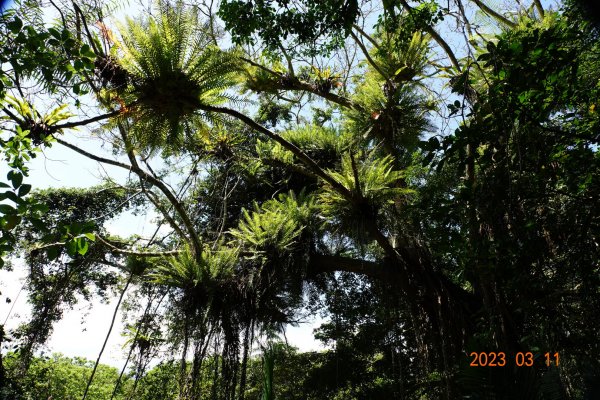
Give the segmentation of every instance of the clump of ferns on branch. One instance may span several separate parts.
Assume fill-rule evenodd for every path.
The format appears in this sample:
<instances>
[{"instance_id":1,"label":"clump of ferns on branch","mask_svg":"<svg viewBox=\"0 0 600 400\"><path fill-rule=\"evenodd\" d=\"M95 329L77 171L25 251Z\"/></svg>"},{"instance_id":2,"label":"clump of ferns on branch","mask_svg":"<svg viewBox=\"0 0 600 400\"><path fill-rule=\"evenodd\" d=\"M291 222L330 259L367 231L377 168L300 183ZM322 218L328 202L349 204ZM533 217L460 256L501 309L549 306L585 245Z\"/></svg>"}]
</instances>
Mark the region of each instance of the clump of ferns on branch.
<instances>
[{"instance_id":1,"label":"clump of ferns on branch","mask_svg":"<svg viewBox=\"0 0 600 400\"><path fill-rule=\"evenodd\" d=\"M223 247L219 247L215 251L206 246L199 257L195 257L189 249L184 250L181 254L164 260L162 264L158 266L147 277L153 283L168 286L182 290L184 299L198 306L204 305L224 282L232 278L236 261L238 257L236 250Z\"/></svg>"},{"instance_id":2,"label":"clump of ferns on branch","mask_svg":"<svg viewBox=\"0 0 600 400\"><path fill-rule=\"evenodd\" d=\"M16 121L22 131L29 131L28 137L30 138L33 144L37 146L43 143L48 144L53 134L61 130L54 128L56 124L75 115L66 110L67 105L63 104L55 108L45 115L41 115L27 100L16 98L8 95L5 100L8 107L17 113Z\"/></svg>"},{"instance_id":3,"label":"clump of ferns on branch","mask_svg":"<svg viewBox=\"0 0 600 400\"><path fill-rule=\"evenodd\" d=\"M414 191L410 189L403 187L402 183L405 173L393 169L393 160L390 156L376 157L372 152L364 160L354 159L353 155L347 154L342 157L341 170L328 172L333 178L346 188L352 195L351 200L326 184L319 198L323 214L334 221L356 233L356 237L364 237L365 222L371 221L389 205L392 205L400 199L409 195Z\"/></svg>"},{"instance_id":4,"label":"clump of ferns on branch","mask_svg":"<svg viewBox=\"0 0 600 400\"><path fill-rule=\"evenodd\" d=\"M198 126L220 119L216 115L202 111L203 104L213 106L237 99L226 91L236 84L235 73L239 71L239 62L234 50L223 51L212 43L208 25L201 23L195 9L178 3L174 5L160 4L161 12L142 21L127 20L126 24L121 25L121 40L116 49L117 58L130 77L131 83L125 87L117 89L118 95L129 107L133 123L133 133L139 147L154 147L167 144L171 149L175 149L182 144L184 138L193 134Z\"/></svg>"},{"instance_id":5,"label":"clump of ferns on branch","mask_svg":"<svg viewBox=\"0 0 600 400\"><path fill-rule=\"evenodd\" d=\"M259 258L265 261L269 258L284 256L293 250L304 227L302 224L309 221L314 202L301 197L299 201L294 194L281 194L278 199L269 200L260 206L256 202L253 211L243 210L243 218L236 229L231 230L230 234L240 242L243 248L250 252L253 258Z\"/></svg>"}]
</instances>

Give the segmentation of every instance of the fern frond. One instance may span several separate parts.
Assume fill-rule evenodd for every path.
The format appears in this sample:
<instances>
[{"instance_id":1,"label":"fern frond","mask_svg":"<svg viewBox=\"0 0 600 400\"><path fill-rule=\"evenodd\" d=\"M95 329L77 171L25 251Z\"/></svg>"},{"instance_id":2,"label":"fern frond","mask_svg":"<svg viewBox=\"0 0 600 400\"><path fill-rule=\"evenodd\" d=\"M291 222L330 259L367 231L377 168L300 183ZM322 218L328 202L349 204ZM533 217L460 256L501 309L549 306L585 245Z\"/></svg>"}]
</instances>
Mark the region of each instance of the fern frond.
<instances>
[{"instance_id":1,"label":"fern frond","mask_svg":"<svg viewBox=\"0 0 600 400\"><path fill-rule=\"evenodd\" d=\"M242 246L259 256L276 252L282 254L291 251L296 243L299 236L305 228L315 225L314 217L317 206L314 198L303 194L297 196L292 192L285 194L280 194L277 199L269 200L260 206L255 202L253 212L244 209L242 218L237 229L233 229L229 232L234 238L238 239Z\"/></svg>"},{"instance_id":2,"label":"fern frond","mask_svg":"<svg viewBox=\"0 0 600 400\"><path fill-rule=\"evenodd\" d=\"M197 8L184 6L181 1L173 5L161 2L158 15L139 21L129 19L120 25L121 41L115 56L131 78L131 84L119 90L119 95L126 104L135 104L131 115L133 135L138 146L142 148L162 147L174 151L181 151L186 136L196 129L204 129L205 124L220 118L200 111L203 105L217 105L231 101L241 102L227 91L238 83L235 75L241 70L236 51L219 49L211 43L207 25L200 22Z\"/></svg>"}]
</instances>

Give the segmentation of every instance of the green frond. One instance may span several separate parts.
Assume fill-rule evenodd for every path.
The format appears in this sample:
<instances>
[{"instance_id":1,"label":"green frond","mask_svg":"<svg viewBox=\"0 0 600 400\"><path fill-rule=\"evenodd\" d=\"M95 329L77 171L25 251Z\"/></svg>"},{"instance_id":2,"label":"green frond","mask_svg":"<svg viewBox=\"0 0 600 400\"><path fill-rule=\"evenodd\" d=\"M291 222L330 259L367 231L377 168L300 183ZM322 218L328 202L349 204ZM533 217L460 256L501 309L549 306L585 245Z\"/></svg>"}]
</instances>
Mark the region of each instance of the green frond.
<instances>
[{"instance_id":1,"label":"green frond","mask_svg":"<svg viewBox=\"0 0 600 400\"><path fill-rule=\"evenodd\" d=\"M259 206L256 202L253 211L243 210L243 217L239 224L237 229L231 229L230 234L241 242L242 246L253 252L259 257L263 254L268 256L275 252L279 254L283 254L292 250L299 236L305 227L311 224L316 207L315 198L303 195L297 196L290 192L289 194L280 194L277 199L270 200Z\"/></svg>"},{"instance_id":2,"label":"green frond","mask_svg":"<svg viewBox=\"0 0 600 400\"><path fill-rule=\"evenodd\" d=\"M232 101L241 102L227 91L237 84L236 74L240 71L240 64L235 50L222 50L212 44L207 25L201 23L196 8L183 6L181 2L173 6L162 4L159 15L138 21L129 19L120 26L121 40L115 52L119 63L128 73L131 83L126 87L117 89L120 99L130 106L129 116L132 121L134 137L138 147L167 147L171 149L180 149L185 137L208 122L212 122L216 117L201 111L203 105L213 106Z\"/></svg>"},{"instance_id":3,"label":"green frond","mask_svg":"<svg viewBox=\"0 0 600 400\"><path fill-rule=\"evenodd\" d=\"M34 144L38 145L51 139L51 135L59 130L53 128L54 125L75 115L65 109L68 107L66 104L60 105L43 115L31 105L28 101L11 96L6 96L5 100L8 106L16 112L22 121L13 121L20 124L20 128L24 131L29 131L28 135Z\"/></svg>"},{"instance_id":4,"label":"green frond","mask_svg":"<svg viewBox=\"0 0 600 400\"><path fill-rule=\"evenodd\" d=\"M405 64L399 70L394 71L394 76L398 76L402 68L410 69L418 73L422 72L428 64L429 59L430 41L430 36L418 31L414 33L409 44L407 49L397 57Z\"/></svg>"},{"instance_id":5,"label":"green frond","mask_svg":"<svg viewBox=\"0 0 600 400\"><path fill-rule=\"evenodd\" d=\"M255 210L251 213L243 209L243 218L240 222L237 229L230 230L231 235L239 239L245 246L258 253L271 249L282 253L290 249L294 243L295 239L300 234L300 228L294 220L289 219L285 213L279 212L261 211L257 204Z\"/></svg>"},{"instance_id":6,"label":"green frond","mask_svg":"<svg viewBox=\"0 0 600 400\"><path fill-rule=\"evenodd\" d=\"M378 158L371 154L363 161L356 160L356 175L353 167L351 158L348 154L342 158L341 171L327 171L334 179L354 194L353 198L360 199L359 204L349 200L327 184L319 197L319 202L323 214L331 219L348 226L350 230L356 232L358 237L364 237L364 231L363 222L367 220L372 219L388 205L393 204L399 197L410 195L414 191L400 186L400 182L404 176L404 172L393 169L393 159L389 156ZM358 187L356 181L355 174L358 178Z\"/></svg>"},{"instance_id":7,"label":"green frond","mask_svg":"<svg viewBox=\"0 0 600 400\"><path fill-rule=\"evenodd\" d=\"M149 331L142 329L140 329L134 325L130 324L127 324L123 333L122 332L122 336L126 339L122 346L123 350L132 346L137 346L143 350L153 345L157 345L165 340L160 336L160 331L155 329Z\"/></svg>"},{"instance_id":8,"label":"green frond","mask_svg":"<svg viewBox=\"0 0 600 400\"><path fill-rule=\"evenodd\" d=\"M35 120L39 118L39 113L35 113L33 108L27 101L13 97L14 96L7 95L5 99L6 103L7 103L25 120Z\"/></svg>"},{"instance_id":9,"label":"green frond","mask_svg":"<svg viewBox=\"0 0 600 400\"><path fill-rule=\"evenodd\" d=\"M232 248L218 247L215 251L205 246L200 257L196 258L188 248L177 256L166 259L164 263L156 267L155 270L148 275L148 280L153 283L183 289L195 289L205 286L209 287L214 285L215 282L228 278L233 275L233 269L238 257L238 251Z\"/></svg>"},{"instance_id":10,"label":"green frond","mask_svg":"<svg viewBox=\"0 0 600 400\"><path fill-rule=\"evenodd\" d=\"M347 118L346 129L351 132L358 138L374 140L377 145L384 141L401 151L408 149L411 153L424 131L431 130L428 114L432 109L432 103L419 94L409 85L397 85L392 82L384 84L375 72L369 71L359 85L353 99L356 103L360 105L361 109L351 109L343 111Z\"/></svg>"},{"instance_id":11,"label":"green frond","mask_svg":"<svg viewBox=\"0 0 600 400\"><path fill-rule=\"evenodd\" d=\"M246 65L243 71L243 89L259 93L263 92L270 93L277 93L280 89L280 78L262 68L251 65ZM259 60L260 64L265 66L272 71L277 72L282 74L286 73L286 69L280 61L276 61L270 62L263 58Z\"/></svg>"},{"instance_id":12,"label":"green frond","mask_svg":"<svg viewBox=\"0 0 600 400\"><path fill-rule=\"evenodd\" d=\"M61 121L65 120L76 115L65 110L69 105L63 104L50 111L50 112L43 117L45 123L51 126L56 124Z\"/></svg>"},{"instance_id":13,"label":"green frond","mask_svg":"<svg viewBox=\"0 0 600 400\"><path fill-rule=\"evenodd\" d=\"M375 61L387 76L399 82L405 81L409 81L414 77L423 73L428 64L430 45L430 36L416 30L404 46L397 43L400 39L395 33L387 36L388 40L384 44L379 50L375 51L373 56Z\"/></svg>"},{"instance_id":14,"label":"green frond","mask_svg":"<svg viewBox=\"0 0 600 400\"><path fill-rule=\"evenodd\" d=\"M404 172L393 170L393 160L389 155L382 158L373 157L372 153L367 159L361 162L357 160L356 163L359 187L358 188L352 165L351 157L347 154L342 157L341 172L329 171L329 174L337 181L352 192L358 192L360 188L360 197L378 204L383 204L387 202L392 202L396 196L410 193L410 189L407 189L398 187L398 183L404 176ZM327 190L320 198L326 203L330 203L335 198L343 198L336 192Z\"/></svg>"},{"instance_id":15,"label":"green frond","mask_svg":"<svg viewBox=\"0 0 600 400\"><path fill-rule=\"evenodd\" d=\"M334 129L322 127L314 125L303 125L280 133L285 139L301 149L315 160L325 165L331 165L333 161L337 161L342 151L350 145L351 141L351 137L347 134ZM258 141L256 146L258 154L263 158L274 159L291 165L294 161L294 155L288 150L276 143Z\"/></svg>"},{"instance_id":16,"label":"green frond","mask_svg":"<svg viewBox=\"0 0 600 400\"><path fill-rule=\"evenodd\" d=\"M279 194L276 199L272 199L267 201L262 204L261 209L268 212L287 214L288 218L295 221L301 226L306 227L313 224L315 213L318 208L315 196L302 192L296 195L294 192L290 191L291 192Z\"/></svg>"}]
</instances>

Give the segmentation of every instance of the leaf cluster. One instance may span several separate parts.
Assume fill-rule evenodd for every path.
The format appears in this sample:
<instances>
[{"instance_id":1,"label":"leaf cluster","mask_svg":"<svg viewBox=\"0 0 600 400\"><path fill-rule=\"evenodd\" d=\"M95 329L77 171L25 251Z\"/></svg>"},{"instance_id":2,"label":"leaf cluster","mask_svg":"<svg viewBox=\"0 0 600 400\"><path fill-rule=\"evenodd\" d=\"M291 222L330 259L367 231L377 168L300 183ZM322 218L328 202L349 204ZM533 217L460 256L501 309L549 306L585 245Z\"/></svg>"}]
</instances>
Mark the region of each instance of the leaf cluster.
<instances>
[{"instance_id":1,"label":"leaf cluster","mask_svg":"<svg viewBox=\"0 0 600 400\"><path fill-rule=\"evenodd\" d=\"M133 135L139 148L154 148L159 145L173 150L180 149L186 136L192 135L207 122L218 120L218 116L201 112L203 105L215 106L227 101L237 101L226 91L236 84L235 73L241 69L235 51L225 51L218 48L212 41L208 25L201 23L197 9L186 7L181 3L170 5L164 3L160 15L138 21L128 20L121 28L121 41L115 51L115 57L128 74L130 84L116 89L117 98L124 102L124 117L131 117Z\"/></svg>"}]
</instances>

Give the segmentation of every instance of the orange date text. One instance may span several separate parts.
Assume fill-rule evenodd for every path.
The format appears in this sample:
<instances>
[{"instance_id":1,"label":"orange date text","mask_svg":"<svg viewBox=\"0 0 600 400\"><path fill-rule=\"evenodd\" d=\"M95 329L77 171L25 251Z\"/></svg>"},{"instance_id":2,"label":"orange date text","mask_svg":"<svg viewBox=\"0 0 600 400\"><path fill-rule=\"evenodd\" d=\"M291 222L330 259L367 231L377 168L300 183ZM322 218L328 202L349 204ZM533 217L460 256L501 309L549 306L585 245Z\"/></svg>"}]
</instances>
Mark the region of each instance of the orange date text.
<instances>
[{"instance_id":1,"label":"orange date text","mask_svg":"<svg viewBox=\"0 0 600 400\"><path fill-rule=\"evenodd\" d=\"M502 367L506 366L508 362L512 361L517 367L532 367L537 357L531 352L519 352L510 357L507 356L505 352L471 352L469 355L471 367ZM559 353L557 352L553 353L545 352L543 361L547 367L554 366L558 366L560 361Z\"/></svg>"}]
</instances>

